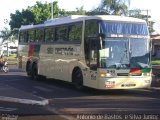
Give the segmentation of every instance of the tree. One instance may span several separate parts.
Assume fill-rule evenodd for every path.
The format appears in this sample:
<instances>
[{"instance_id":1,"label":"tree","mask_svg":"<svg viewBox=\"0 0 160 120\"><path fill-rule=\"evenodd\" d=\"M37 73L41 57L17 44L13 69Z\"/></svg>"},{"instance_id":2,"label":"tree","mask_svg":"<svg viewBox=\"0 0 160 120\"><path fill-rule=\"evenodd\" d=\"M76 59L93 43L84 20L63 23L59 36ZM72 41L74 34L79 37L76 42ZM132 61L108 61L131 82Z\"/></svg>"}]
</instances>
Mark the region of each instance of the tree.
<instances>
[{"instance_id":1,"label":"tree","mask_svg":"<svg viewBox=\"0 0 160 120\"><path fill-rule=\"evenodd\" d=\"M151 34L155 32L154 28L153 27L153 26L155 22L148 20L152 17L149 15L148 16L148 10L147 10L133 9L135 10L130 10L129 12L129 16L132 17L138 18L146 20L147 24L148 24L149 32L150 34L151 32ZM141 13L143 12L144 10L147 14L145 15Z\"/></svg>"},{"instance_id":2,"label":"tree","mask_svg":"<svg viewBox=\"0 0 160 120\"><path fill-rule=\"evenodd\" d=\"M2 39L3 40L2 43L5 41L7 41L6 45L7 43L7 56L9 56L9 52L8 45L9 42L14 41L12 38L12 34L10 30L9 29L5 27L4 30L0 31L0 36Z\"/></svg>"},{"instance_id":3,"label":"tree","mask_svg":"<svg viewBox=\"0 0 160 120\"><path fill-rule=\"evenodd\" d=\"M8 40L11 36L12 35L10 30L9 29L5 27L4 30L0 31L0 37L4 40L2 41Z\"/></svg>"},{"instance_id":4,"label":"tree","mask_svg":"<svg viewBox=\"0 0 160 120\"><path fill-rule=\"evenodd\" d=\"M79 7L81 8L76 8L76 15L85 15L86 11L85 11L83 6Z\"/></svg>"},{"instance_id":5,"label":"tree","mask_svg":"<svg viewBox=\"0 0 160 120\"><path fill-rule=\"evenodd\" d=\"M50 6L51 5L46 3L44 4L40 3L42 2L37 1L35 5L31 7L27 7L29 8L27 10L31 12L31 15L32 13L34 17L32 18L34 18L33 22L34 24L38 24L42 23L47 19L51 18Z\"/></svg>"},{"instance_id":6,"label":"tree","mask_svg":"<svg viewBox=\"0 0 160 120\"><path fill-rule=\"evenodd\" d=\"M85 15L86 11L84 9L82 5L80 8L76 8L76 11L65 11L64 9L60 9L58 5L58 2L56 1L52 3L49 3L45 2L44 4L41 2L37 1L35 5L33 6L28 7L27 9L23 9L22 12L21 12L17 10L15 13L16 14L10 14L11 18L10 22L9 23L9 24L11 28L12 31L15 28L20 28L21 26L21 25L38 24L42 23L48 19L50 19L53 15L53 18L61 17L65 16L74 15Z\"/></svg>"},{"instance_id":7,"label":"tree","mask_svg":"<svg viewBox=\"0 0 160 120\"><path fill-rule=\"evenodd\" d=\"M24 10L23 8L22 12L21 12L17 10L15 14L10 14L11 18L10 22L9 23L9 24L11 28L12 31L14 28L20 28L21 24L22 25L34 24L35 23L35 19L33 18L35 18L33 13L31 11L27 10Z\"/></svg>"},{"instance_id":8,"label":"tree","mask_svg":"<svg viewBox=\"0 0 160 120\"><path fill-rule=\"evenodd\" d=\"M17 10L16 10L15 14L10 14L11 18L10 22L9 23L9 24L11 28L12 31L15 28L20 28L21 25L38 24L42 23L48 19L52 18L51 17L51 3L44 3L44 4L40 2L37 1L35 5L27 8L28 9L23 9L22 12L21 12ZM58 2L54 2L52 3L53 5L53 15L54 17L58 17L61 10L60 10L58 6ZM62 14L62 11L60 15L61 15L61 17L64 12L64 9Z\"/></svg>"},{"instance_id":9,"label":"tree","mask_svg":"<svg viewBox=\"0 0 160 120\"><path fill-rule=\"evenodd\" d=\"M99 5L99 7L94 10L93 10L87 13L93 15L95 14L106 15L127 15L128 13L128 7L130 4L130 0L102 0L101 5Z\"/></svg>"},{"instance_id":10,"label":"tree","mask_svg":"<svg viewBox=\"0 0 160 120\"><path fill-rule=\"evenodd\" d=\"M75 9L77 10L75 11L65 11L63 8L60 12L60 13L62 12L64 13L60 16L64 16L77 15L86 15L86 11L85 11L83 6L80 7Z\"/></svg>"}]
</instances>

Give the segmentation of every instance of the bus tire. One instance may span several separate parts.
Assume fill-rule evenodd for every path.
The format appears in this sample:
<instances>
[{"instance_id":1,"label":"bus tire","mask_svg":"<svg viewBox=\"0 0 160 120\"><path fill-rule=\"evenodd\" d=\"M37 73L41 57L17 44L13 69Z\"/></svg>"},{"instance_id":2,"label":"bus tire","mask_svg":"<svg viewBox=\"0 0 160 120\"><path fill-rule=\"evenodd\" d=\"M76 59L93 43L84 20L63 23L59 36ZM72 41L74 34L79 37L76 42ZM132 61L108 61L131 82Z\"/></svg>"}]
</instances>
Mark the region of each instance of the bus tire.
<instances>
[{"instance_id":1,"label":"bus tire","mask_svg":"<svg viewBox=\"0 0 160 120\"><path fill-rule=\"evenodd\" d=\"M72 77L72 81L74 85L77 90L83 90L84 86L83 85L83 75L81 70L79 69L81 68L76 68L73 70Z\"/></svg>"},{"instance_id":2,"label":"bus tire","mask_svg":"<svg viewBox=\"0 0 160 120\"><path fill-rule=\"evenodd\" d=\"M39 78L38 73L38 68L36 63L34 63L32 67L32 71L31 74L32 72L31 77L33 80L38 80L38 76Z\"/></svg>"},{"instance_id":3,"label":"bus tire","mask_svg":"<svg viewBox=\"0 0 160 120\"><path fill-rule=\"evenodd\" d=\"M31 71L32 73L31 69L32 71L31 67L31 63L29 62L27 62L26 69L27 75L30 76L31 76Z\"/></svg>"}]
</instances>

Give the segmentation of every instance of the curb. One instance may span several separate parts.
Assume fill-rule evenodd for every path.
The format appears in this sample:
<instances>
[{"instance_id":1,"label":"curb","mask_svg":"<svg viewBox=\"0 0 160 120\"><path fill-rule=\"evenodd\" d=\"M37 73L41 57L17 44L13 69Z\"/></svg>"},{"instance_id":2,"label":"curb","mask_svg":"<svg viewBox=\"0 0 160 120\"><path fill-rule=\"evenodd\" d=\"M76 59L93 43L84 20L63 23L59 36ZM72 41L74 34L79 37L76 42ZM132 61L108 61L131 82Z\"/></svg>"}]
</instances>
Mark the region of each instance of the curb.
<instances>
[{"instance_id":1,"label":"curb","mask_svg":"<svg viewBox=\"0 0 160 120\"><path fill-rule=\"evenodd\" d=\"M39 105L44 106L49 104L49 100L47 99L41 101L26 99L14 98L10 97L0 96L0 101L9 102L19 103L24 104L37 105Z\"/></svg>"},{"instance_id":2,"label":"curb","mask_svg":"<svg viewBox=\"0 0 160 120\"><path fill-rule=\"evenodd\" d=\"M151 87L150 89L152 90L159 91L160 91L160 87Z\"/></svg>"}]
</instances>

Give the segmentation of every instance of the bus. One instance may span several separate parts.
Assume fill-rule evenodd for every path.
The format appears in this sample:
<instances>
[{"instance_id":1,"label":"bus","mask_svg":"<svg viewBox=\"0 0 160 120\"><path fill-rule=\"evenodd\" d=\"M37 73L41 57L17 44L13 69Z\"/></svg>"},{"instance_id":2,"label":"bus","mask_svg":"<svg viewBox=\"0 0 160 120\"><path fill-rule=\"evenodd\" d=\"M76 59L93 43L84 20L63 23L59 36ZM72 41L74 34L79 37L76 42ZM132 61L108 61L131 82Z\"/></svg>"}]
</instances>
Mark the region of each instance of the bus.
<instances>
[{"instance_id":1,"label":"bus","mask_svg":"<svg viewBox=\"0 0 160 120\"><path fill-rule=\"evenodd\" d=\"M19 30L19 47L18 45L19 68L26 71L27 75L36 80L44 77L48 79L53 79L65 81L69 82L74 84L77 89L83 88L84 86L92 88L101 90L116 89L123 89L146 88L150 87L152 78L151 77L151 43L149 35L148 27L145 21L140 19L130 17L105 15L99 16L86 16L72 15L72 16L50 19L41 24L35 25L26 25L22 26Z\"/></svg>"}]
</instances>

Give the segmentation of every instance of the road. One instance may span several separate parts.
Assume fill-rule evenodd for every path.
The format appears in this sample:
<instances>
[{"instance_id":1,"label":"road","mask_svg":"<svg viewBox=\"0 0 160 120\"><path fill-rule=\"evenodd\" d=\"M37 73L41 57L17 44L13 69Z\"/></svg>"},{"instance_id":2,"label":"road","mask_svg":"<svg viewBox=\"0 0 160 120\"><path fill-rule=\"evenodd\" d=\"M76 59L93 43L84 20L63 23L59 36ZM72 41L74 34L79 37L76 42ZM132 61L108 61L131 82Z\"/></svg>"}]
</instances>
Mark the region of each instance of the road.
<instances>
[{"instance_id":1,"label":"road","mask_svg":"<svg viewBox=\"0 0 160 120\"><path fill-rule=\"evenodd\" d=\"M52 80L40 81L34 81L27 77L26 73L17 69L15 65L14 67L11 67L10 72L6 74L1 72L0 75L0 113L1 117L0 118L4 119L7 117L17 117L21 120L21 119L25 120L33 118L38 120L42 120L42 119L46 120L55 119L61 120L74 119L80 120L81 119L90 120L94 119L95 120L104 120L102 119L111 120L124 120L122 119L131 120L160 120L160 89L147 89L125 90L119 90L101 91L87 88L83 91L79 91L75 90L71 84L66 83Z\"/></svg>"}]
</instances>

